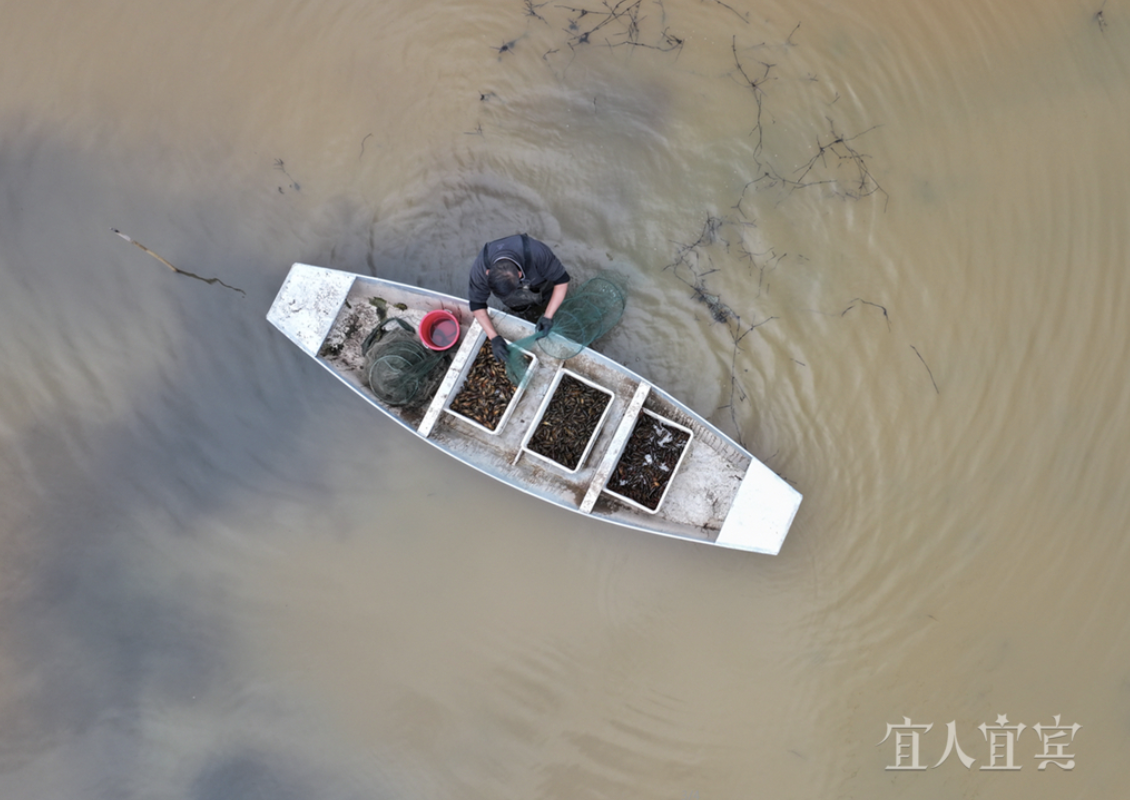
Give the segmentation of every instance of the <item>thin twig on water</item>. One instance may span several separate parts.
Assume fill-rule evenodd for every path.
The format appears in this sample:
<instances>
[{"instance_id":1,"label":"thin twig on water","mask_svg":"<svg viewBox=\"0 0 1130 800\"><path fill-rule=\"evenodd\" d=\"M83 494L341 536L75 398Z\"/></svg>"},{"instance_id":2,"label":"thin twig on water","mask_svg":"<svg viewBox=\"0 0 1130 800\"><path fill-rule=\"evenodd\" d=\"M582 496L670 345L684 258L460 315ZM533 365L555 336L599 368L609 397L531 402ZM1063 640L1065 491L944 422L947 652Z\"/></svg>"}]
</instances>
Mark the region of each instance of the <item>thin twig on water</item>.
<instances>
[{"instance_id":1,"label":"thin twig on water","mask_svg":"<svg viewBox=\"0 0 1130 800\"><path fill-rule=\"evenodd\" d=\"M537 10L549 4L545 2L538 4L534 4L533 0L524 0L526 11L526 15L537 19L548 25L546 19L539 14Z\"/></svg>"},{"instance_id":2,"label":"thin twig on water","mask_svg":"<svg viewBox=\"0 0 1130 800\"><path fill-rule=\"evenodd\" d=\"M940 391L933 376L931 369L919 352L913 345L910 345L911 349L913 350L925 367L937 394L940 394Z\"/></svg>"},{"instance_id":3,"label":"thin twig on water","mask_svg":"<svg viewBox=\"0 0 1130 800\"><path fill-rule=\"evenodd\" d=\"M736 9L720 0L711 0L717 5L721 6L735 14L737 16L744 22L748 24L749 22L749 17L748 12L744 14L736 10Z\"/></svg>"},{"instance_id":4,"label":"thin twig on water","mask_svg":"<svg viewBox=\"0 0 1130 800\"><path fill-rule=\"evenodd\" d=\"M857 303L878 308L882 313L887 325L889 331L891 328L890 319L886 308L879 304L859 298L855 298L851 302L848 307L843 310L840 315L842 317L849 311L855 307Z\"/></svg>"},{"instance_id":5,"label":"thin twig on water","mask_svg":"<svg viewBox=\"0 0 1130 800\"><path fill-rule=\"evenodd\" d=\"M1093 15L1093 19L1097 25L1101 33L1104 33L1107 25L1103 12L1106 4L1106 0L1104 0L1098 11Z\"/></svg>"},{"instance_id":6,"label":"thin twig on water","mask_svg":"<svg viewBox=\"0 0 1130 800\"><path fill-rule=\"evenodd\" d=\"M137 247L162 263L174 272L209 284L219 284L224 287L238 292L242 295L246 296L246 292L243 290L225 283L217 277L211 278L205 278L188 271L180 269L158 254L132 238L115 228L111 228L112 232Z\"/></svg>"},{"instance_id":7,"label":"thin twig on water","mask_svg":"<svg viewBox=\"0 0 1130 800\"><path fill-rule=\"evenodd\" d=\"M890 199L888 194L870 172L867 161L870 156L855 149L850 142L880 127L876 125L850 138L837 132L833 121L827 117L831 139L823 144L818 137L816 142L817 152L793 174L799 173L797 178L785 178L779 175L772 175L773 180L789 187L789 196L794 190L817 186L829 186L834 194L850 199L858 200L878 193L884 196L884 212ZM819 167L834 170L846 165L855 173L846 183L837 177L813 178L809 176Z\"/></svg>"},{"instance_id":8,"label":"thin twig on water","mask_svg":"<svg viewBox=\"0 0 1130 800\"><path fill-rule=\"evenodd\" d=\"M300 191L302 186L290 175L285 166L285 162L280 158L275 160L274 165L275 169L283 173L290 182L290 187L296 191ZM283 192L282 187L278 187L281 194Z\"/></svg>"},{"instance_id":9,"label":"thin twig on water","mask_svg":"<svg viewBox=\"0 0 1130 800\"><path fill-rule=\"evenodd\" d=\"M757 141L754 150L754 159L758 160L764 144L764 131L762 123L764 91L761 86L770 79L770 73L775 64L764 62L758 62L765 68L761 76L755 79L750 77L740 59L736 44L736 36L733 35L731 49L736 69L744 82L752 92L755 99L756 111L755 125L750 135L756 134Z\"/></svg>"}]
</instances>

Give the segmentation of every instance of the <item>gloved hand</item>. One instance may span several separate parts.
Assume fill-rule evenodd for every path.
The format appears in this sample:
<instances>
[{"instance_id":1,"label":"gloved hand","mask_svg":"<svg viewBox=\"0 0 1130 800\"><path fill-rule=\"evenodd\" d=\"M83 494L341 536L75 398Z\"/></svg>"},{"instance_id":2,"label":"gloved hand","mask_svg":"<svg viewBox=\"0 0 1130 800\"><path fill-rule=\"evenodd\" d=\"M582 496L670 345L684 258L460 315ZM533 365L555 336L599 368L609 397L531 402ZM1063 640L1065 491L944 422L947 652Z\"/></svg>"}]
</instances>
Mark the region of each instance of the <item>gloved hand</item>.
<instances>
[{"instance_id":1,"label":"gloved hand","mask_svg":"<svg viewBox=\"0 0 1130 800\"><path fill-rule=\"evenodd\" d=\"M552 318L542 315L536 323L536 334L537 338L545 338L549 333L553 326L554 322Z\"/></svg>"},{"instance_id":2,"label":"gloved hand","mask_svg":"<svg viewBox=\"0 0 1130 800\"><path fill-rule=\"evenodd\" d=\"M506 341L499 335L490 340L492 352L495 358L500 362L507 363L509 355L509 347Z\"/></svg>"}]
</instances>

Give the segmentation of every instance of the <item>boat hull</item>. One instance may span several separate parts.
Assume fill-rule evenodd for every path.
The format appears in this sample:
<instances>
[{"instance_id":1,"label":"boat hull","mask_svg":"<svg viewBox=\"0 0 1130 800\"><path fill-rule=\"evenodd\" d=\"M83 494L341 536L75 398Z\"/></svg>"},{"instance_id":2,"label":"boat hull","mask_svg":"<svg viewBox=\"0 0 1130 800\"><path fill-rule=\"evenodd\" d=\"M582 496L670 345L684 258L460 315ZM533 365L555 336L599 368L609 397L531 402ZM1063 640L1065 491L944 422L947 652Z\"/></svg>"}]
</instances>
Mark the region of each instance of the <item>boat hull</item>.
<instances>
[{"instance_id":1,"label":"boat hull","mask_svg":"<svg viewBox=\"0 0 1130 800\"><path fill-rule=\"evenodd\" d=\"M576 513L649 533L733 549L777 555L801 503L801 494L728 436L680 402L629 369L589 347L567 361L567 369L613 393L605 421L591 444L587 460L574 471L559 469L524 450L532 425L566 363L539 352L537 365L503 430L494 433L446 411L454 391L486 336L463 299L386 280L308 265L294 264L266 318L300 348L371 405L415 435L454 458L514 488ZM397 315L414 325L429 311L446 310L460 320L461 333L452 362L433 396L416 408L392 408L382 403L365 384L359 343L382 315ZM605 490L636 421L645 410L691 432L690 443L669 483L661 506L653 511L622 502ZM508 341L531 335L534 326L509 314L492 310L492 323Z\"/></svg>"}]
</instances>

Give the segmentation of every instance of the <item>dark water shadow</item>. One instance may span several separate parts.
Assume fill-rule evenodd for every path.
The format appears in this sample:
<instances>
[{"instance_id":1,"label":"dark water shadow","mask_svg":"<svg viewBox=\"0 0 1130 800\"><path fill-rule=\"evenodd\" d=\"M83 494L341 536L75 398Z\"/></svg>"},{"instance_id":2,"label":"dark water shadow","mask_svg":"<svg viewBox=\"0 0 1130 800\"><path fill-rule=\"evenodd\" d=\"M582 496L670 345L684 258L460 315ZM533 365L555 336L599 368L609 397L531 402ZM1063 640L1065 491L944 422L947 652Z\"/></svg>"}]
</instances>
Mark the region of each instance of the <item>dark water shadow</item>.
<instances>
[{"instance_id":1,"label":"dark water shadow","mask_svg":"<svg viewBox=\"0 0 1130 800\"><path fill-rule=\"evenodd\" d=\"M326 503L333 494L325 476L328 457L319 445L319 419L361 412L333 380L265 322L264 315L290 264L255 244L223 197L168 198L138 186L116 186L113 166L29 129L26 136L8 134L0 143L0 281L8 288L0 306L0 353L22 370L9 371L0 392L0 407L18 410L0 429L5 443L0 467L6 475L0 536L0 676L10 688L0 696L0 780L84 737L126 737L121 760L99 766L100 796L134 797L132 786L161 783L153 770L170 756L143 736L142 720L154 709L176 714L202 697L245 680L233 662L238 637L223 599L231 575L217 572L202 526L287 503L297 507ZM345 797L335 788L311 789L316 760L304 753L302 720L294 720L293 744L250 751L242 736L225 730L253 728L257 711L233 710L230 718L215 718L221 752L175 754L178 761L201 759L198 774L184 787L190 797ZM108 232L128 217L198 274L231 276L247 297L172 274ZM274 248L314 262L324 256L294 233ZM207 210L168 221L170 204ZM238 535L269 537L270 524L256 524ZM146 368L131 372L127 350L133 347ZM196 548L203 560L169 561ZM131 386L127 403L120 400L120 381ZM75 764L79 786L89 765Z\"/></svg>"}]
</instances>

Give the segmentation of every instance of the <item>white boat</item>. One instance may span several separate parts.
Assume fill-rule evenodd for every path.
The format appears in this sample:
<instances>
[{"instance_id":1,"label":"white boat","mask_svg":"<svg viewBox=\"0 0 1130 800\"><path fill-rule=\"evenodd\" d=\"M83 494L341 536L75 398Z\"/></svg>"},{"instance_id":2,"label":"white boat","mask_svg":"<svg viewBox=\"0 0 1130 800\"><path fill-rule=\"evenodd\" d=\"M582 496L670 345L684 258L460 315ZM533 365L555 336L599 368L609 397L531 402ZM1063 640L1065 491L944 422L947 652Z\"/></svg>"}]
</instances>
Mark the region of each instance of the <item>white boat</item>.
<instances>
[{"instance_id":1,"label":"white boat","mask_svg":"<svg viewBox=\"0 0 1130 800\"><path fill-rule=\"evenodd\" d=\"M536 359L502 422L493 431L451 410L451 405L486 336L461 298L377 278L295 263L267 314L268 321L361 397L416 436L467 465L520 490L568 510L635 530L722 547L768 554L778 554L802 499L801 494L726 434L662 390L590 347L563 362L532 347ZM384 313L401 317L415 327L427 312L440 309L450 311L460 322L460 339L449 351L454 355L431 399L413 408L393 407L381 401L367 385L360 344ZM564 373L611 392L612 398L579 466L561 466L531 449L531 436ZM655 508L649 508L615 483L618 465L639 419L658 419L686 443ZM533 324L492 308L492 322L503 337L513 342L533 334Z\"/></svg>"}]
</instances>

